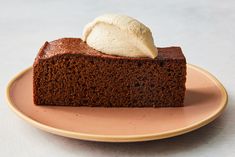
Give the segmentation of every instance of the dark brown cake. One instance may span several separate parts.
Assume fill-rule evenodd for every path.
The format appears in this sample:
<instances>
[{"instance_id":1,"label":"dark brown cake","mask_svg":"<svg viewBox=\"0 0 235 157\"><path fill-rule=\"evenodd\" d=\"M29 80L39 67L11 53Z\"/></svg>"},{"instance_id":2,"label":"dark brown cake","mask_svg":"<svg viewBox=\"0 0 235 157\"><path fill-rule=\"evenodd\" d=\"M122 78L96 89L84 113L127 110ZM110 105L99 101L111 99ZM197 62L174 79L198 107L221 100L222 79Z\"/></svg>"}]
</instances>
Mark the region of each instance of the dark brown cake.
<instances>
[{"instance_id":1,"label":"dark brown cake","mask_svg":"<svg viewBox=\"0 0 235 157\"><path fill-rule=\"evenodd\" d=\"M36 105L53 105L76 106L120 107L172 107L183 106L185 92L186 70L186 61L180 47L158 48L158 55L156 59L146 58L136 58L107 55L95 50L78 38L64 38L50 42L46 42L40 50L38 55L35 60L33 67L33 87L34 101Z\"/></svg>"}]
</instances>

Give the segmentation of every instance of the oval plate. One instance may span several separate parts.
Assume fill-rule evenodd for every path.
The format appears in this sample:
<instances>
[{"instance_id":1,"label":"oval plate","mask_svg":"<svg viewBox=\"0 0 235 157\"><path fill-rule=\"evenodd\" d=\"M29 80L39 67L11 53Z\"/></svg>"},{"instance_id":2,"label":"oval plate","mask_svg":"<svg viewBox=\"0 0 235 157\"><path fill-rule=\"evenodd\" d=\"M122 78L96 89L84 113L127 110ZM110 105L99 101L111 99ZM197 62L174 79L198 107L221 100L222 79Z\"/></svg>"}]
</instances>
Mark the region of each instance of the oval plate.
<instances>
[{"instance_id":1,"label":"oval plate","mask_svg":"<svg viewBox=\"0 0 235 157\"><path fill-rule=\"evenodd\" d=\"M186 133L201 127L209 123L218 117L222 112L226 106L227 102L227 94L222 84L213 76L201 68L188 64L187 65L187 75L185 103L185 107L167 108L101 108L79 107L37 106L33 103L32 82L32 67L25 70L13 78L10 82L7 88L7 98L10 108L19 116L34 126L48 132L67 137L91 141L120 142L127 142L144 141L160 139L176 136Z\"/></svg>"}]
</instances>

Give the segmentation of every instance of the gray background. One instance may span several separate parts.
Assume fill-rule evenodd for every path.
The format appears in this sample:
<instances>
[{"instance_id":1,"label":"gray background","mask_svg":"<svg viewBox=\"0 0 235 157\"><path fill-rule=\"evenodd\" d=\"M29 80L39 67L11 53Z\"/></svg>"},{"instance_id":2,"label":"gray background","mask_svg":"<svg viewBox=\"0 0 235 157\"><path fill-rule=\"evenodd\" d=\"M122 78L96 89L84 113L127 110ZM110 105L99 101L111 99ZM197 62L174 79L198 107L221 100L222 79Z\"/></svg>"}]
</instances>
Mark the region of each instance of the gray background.
<instances>
[{"instance_id":1,"label":"gray background","mask_svg":"<svg viewBox=\"0 0 235 157\"><path fill-rule=\"evenodd\" d=\"M108 156L175 156L184 157L193 156L197 157L204 156L235 156L235 81L235 50L234 45L235 39L235 1L229 0L188 0L140 1L135 0L97 1L86 0L80 1L68 1L44 0L38 1L22 0L20 1L0 1L0 86L1 90L0 121L0 156L32 156L36 157L47 156ZM50 41L62 37L80 37L85 24L89 22L95 17L105 13L120 13L135 17L151 28L157 46L180 45L183 49L188 62L200 66L212 73L223 83L227 90L229 95L228 107L221 117L209 125L198 130L178 137L157 141L137 143L124 143L124 144L88 142L70 139L50 134L37 129L28 124L15 115L7 106L5 98L5 89L8 82L13 76L22 70L32 65L37 52L40 47L46 40Z\"/></svg>"}]
</instances>

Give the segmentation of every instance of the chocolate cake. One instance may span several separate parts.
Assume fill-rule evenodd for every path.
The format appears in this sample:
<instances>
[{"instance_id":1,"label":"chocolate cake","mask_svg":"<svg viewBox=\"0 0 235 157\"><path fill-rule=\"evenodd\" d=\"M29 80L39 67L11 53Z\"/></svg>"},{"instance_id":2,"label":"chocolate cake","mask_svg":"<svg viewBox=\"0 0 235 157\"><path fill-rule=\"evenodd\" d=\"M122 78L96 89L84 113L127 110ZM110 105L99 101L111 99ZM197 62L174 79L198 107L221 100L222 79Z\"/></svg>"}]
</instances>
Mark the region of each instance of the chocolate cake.
<instances>
[{"instance_id":1,"label":"chocolate cake","mask_svg":"<svg viewBox=\"0 0 235 157\"><path fill-rule=\"evenodd\" d=\"M176 47L158 48L158 55L156 59L147 58L125 57L104 54L90 47L79 38L63 38L54 41L45 43L40 50L35 60L33 67L33 90L34 104L41 105L80 106L105 107L176 107L183 106L185 92L186 70L186 60L182 52L180 47Z\"/></svg>"}]
</instances>

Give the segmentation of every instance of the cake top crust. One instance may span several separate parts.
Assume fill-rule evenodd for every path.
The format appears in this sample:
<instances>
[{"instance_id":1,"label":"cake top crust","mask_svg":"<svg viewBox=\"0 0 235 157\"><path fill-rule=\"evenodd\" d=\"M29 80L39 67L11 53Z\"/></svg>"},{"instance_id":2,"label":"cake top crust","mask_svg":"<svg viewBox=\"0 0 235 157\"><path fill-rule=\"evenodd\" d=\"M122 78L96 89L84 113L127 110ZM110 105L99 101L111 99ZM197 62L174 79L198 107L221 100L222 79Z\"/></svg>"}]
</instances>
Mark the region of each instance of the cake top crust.
<instances>
[{"instance_id":1,"label":"cake top crust","mask_svg":"<svg viewBox=\"0 0 235 157\"><path fill-rule=\"evenodd\" d=\"M101 57L108 58L118 59L139 60L165 60L169 59L178 60L180 59L185 60L185 58L180 47L171 47L157 48L158 50L158 56L154 59L146 57L129 57L117 56L105 54L92 48L84 42L79 38L63 38L49 42L45 42L44 44L39 51L38 56L37 54L36 60L41 59L45 59L53 57L58 55L69 54L81 54L85 55Z\"/></svg>"}]
</instances>

